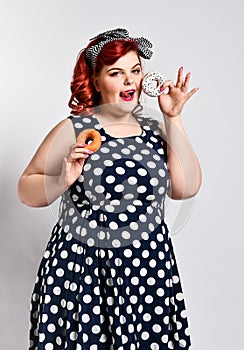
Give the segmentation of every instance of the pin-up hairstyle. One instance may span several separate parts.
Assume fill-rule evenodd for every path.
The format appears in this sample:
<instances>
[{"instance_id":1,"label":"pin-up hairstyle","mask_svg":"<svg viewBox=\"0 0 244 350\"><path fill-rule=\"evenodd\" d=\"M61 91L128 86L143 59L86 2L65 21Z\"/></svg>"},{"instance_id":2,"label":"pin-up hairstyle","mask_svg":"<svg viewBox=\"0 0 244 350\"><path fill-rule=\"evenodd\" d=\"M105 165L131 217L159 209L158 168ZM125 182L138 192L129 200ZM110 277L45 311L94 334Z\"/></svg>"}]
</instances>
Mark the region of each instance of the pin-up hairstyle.
<instances>
[{"instance_id":1,"label":"pin-up hairstyle","mask_svg":"<svg viewBox=\"0 0 244 350\"><path fill-rule=\"evenodd\" d=\"M69 106L72 110L72 114L90 113L88 112L92 110L92 108L98 105L100 97L100 93L96 91L91 80L93 73L98 74L104 65L112 65L120 58L129 52L134 51L138 54L138 58L142 57L148 59L152 56L152 51L149 49L153 46L146 38L130 38L127 31L124 29L117 29L102 33L92 39L88 46L79 53L77 61L74 68L73 77L71 83L71 96L69 102Z\"/></svg>"}]
</instances>

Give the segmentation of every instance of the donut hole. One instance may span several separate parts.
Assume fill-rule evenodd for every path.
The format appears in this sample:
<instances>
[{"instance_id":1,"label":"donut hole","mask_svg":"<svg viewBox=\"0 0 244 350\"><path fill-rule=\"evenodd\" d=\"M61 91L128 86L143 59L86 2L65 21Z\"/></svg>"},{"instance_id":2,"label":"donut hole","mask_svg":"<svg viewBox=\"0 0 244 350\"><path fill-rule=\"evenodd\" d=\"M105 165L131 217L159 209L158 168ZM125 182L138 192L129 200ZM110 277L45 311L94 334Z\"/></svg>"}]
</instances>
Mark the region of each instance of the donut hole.
<instances>
[{"instance_id":1,"label":"donut hole","mask_svg":"<svg viewBox=\"0 0 244 350\"><path fill-rule=\"evenodd\" d=\"M93 138L90 137L86 139L85 143L88 145L92 143L94 141Z\"/></svg>"},{"instance_id":2,"label":"donut hole","mask_svg":"<svg viewBox=\"0 0 244 350\"><path fill-rule=\"evenodd\" d=\"M150 85L151 85L151 88L155 89L159 86L159 82L157 80L153 80Z\"/></svg>"},{"instance_id":3,"label":"donut hole","mask_svg":"<svg viewBox=\"0 0 244 350\"><path fill-rule=\"evenodd\" d=\"M163 94L168 94L169 92L169 87L167 87L163 90Z\"/></svg>"}]
</instances>

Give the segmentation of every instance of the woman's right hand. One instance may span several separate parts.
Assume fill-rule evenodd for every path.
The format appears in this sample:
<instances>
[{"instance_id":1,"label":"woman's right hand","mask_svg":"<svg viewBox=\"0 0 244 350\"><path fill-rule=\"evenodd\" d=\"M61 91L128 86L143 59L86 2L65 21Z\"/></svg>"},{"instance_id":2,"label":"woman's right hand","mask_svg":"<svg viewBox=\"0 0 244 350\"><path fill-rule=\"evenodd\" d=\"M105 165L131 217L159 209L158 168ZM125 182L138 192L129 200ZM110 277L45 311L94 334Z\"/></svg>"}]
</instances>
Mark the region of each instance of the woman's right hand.
<instances>
[{"instance_id":1,"label":"woman's right hand","mask_svg":"<svg viewBox=\"0 0 244 350\"><path fill-rule=\"evenodd\" d=\"M76 142L71 148L71 150L68 156L64 158L63 163L62 170L60 176L60 182L65 184L65 187L68 188L78 179L81 174L85 161L85 160L94 152L84 147L87 145Z\"/></svg>"}]
</instances>

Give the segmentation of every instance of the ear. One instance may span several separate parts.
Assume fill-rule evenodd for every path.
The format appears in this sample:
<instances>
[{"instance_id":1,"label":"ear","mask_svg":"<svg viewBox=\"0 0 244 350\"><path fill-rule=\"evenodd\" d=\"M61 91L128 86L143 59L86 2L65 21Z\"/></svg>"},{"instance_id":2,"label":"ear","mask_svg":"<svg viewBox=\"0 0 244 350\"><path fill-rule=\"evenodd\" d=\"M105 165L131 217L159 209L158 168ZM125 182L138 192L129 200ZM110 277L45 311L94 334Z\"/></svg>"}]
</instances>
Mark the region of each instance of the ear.
<instances>
[{"instance_id":1,"label":"ear","mask_svg":"<svg viewBox=\"0 0 244 350\"><path fill-rule=\"evenodd\" d=\"M97 92L98 92L102 91L100 89L98 78L93 75L91 76L91 80Z\"/></svg>"}]
</instances>

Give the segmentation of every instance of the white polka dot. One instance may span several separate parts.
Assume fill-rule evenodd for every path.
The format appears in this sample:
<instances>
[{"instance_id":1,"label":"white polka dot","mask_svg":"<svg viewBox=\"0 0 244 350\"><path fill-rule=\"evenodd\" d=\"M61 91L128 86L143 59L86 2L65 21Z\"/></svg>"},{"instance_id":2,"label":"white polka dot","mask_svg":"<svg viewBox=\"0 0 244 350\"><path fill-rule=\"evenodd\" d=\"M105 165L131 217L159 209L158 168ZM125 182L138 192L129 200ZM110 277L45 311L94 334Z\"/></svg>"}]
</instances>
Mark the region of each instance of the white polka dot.
<instances>
[{"instance_id":1,"label":"white polka dot","mask_svg":"<svg viewBox=\"0 0 244 350\"><path fill-rule=\"evenodd\" d=\"M48 276L47 281L48 286L49 285L53 284L54 280L54 278L50 276Z\"/></svg>"},{"instance_id":2,"label":"white polka dot","mask_svg":"<svg viewBox=\"0 0 244 350\"><path fill-rule=\"evenodd\" d=\"M131 229L135 231L136 230L138 230L139 226L136 222L131 222L129 226Z\"/></svg>"},{"instance_id":3,"label":"white polka dot","mask_svg":"<svg viewBox=\"0 0 244 350\"><path fill-rule=\"evenodd\" d=\"M167 343L168 341L168 335L163 335L161 338L161 339L163 343Z\"/></svg>"},{"instance_id":4,"label":"white polka dot","mask_svg":"<svg viewBox=\"0 0 244 350\"><path fill-rule=\"evenodd\" d=\"M48 304L51 300L51 299L50 295L45 295L44 302L46 304Z\"/></svg>"},{"instance_id":5,"label":"white polka dot","mask_svg":"<svg viewBox=\"0 0 244 350\"><path fill-rule=\"evenodd\" d=\"M182 327L182 323L178 321L176 322L177 326L177 330L180 330Z\"/></svg>"},{"instance_id":6,"label":"white polka dot","mask_svg":"<svg viewBox=\"0 0 244 350\"><path fill-rule=\"evenodd\" d=\"M175 275L171 278L173 279L173 283L175 284L179 283L179 277Z\"/></svg>"},{"instance_id":7,"label":"white polka dot","mask_svg":"<svg viewBox=\"0 0 244 350\"><path fill-rule=\"evenodd\" d=\"M92 333L96 334L100 333L100 329L101 330L99 325L94 325L91 330L92 330Z\"/></svg>"},{"instance_id":8,"label":"white polka dot","mask_svg":"<svg viewBox=\"0 0 244 350\"><path fill-rule=\"evenodd\" d=\"M128 204L127 209L130 213L132 213L136 212L136 207L133 205L129 205Z\"/></svg>"},{"instance_id":9,"label":"white polka dot","mask_svg":"<svg viewBox=\"0 0 244 350\"><path fill-rule=\"evenodd\" d=\"M57 305L52 305L50 308L51 313L56 314L58 311L58 309Z\"/></svg>"},{"instance_id":10,"label":"white polka dot","mask_svg":"<svg viewBox=\"0 0 244 350\"><path fill-rule=\"evenodd\" d=\"M135 163L131 161L129 161L129 160L125 162L125 165L130 168L131 168L135 167Z\"/></svg>"},{"instance_id":11,"label":"white polka dot","mask_svg":"<svg viewBox=\"0 0 244 350\"><path fill-rule=\"evenodd\" d=\"M104 334L102 334L99 339L100 342L105 343L107 340L107 336Z\"/></svg>"},{"instance_id":12,"label":"white polka dot","mask_svg":"<svg viewBox=\"0 0 244 350\"><path fill-rule=\"evenodd\" d=\"M153 301L153 297L151 295L147 295L145 298L145 302L149 304L151 304Z\"/></svg>"},{"instance_id":13,"label":"white polka dot","mask_svg":"<svg viewBox=\"0 0 244 350\"><path fill-rule=\"evenodd\" d=\"M112 220L109 224L109 226L111 229L112 230L117 230L119 226L118 226L117 222L113 221Z\"/></svg>"},{"instance_id":14,"label":"white polka dot","mask_svg":"<svg viewBox=\"0 0 244 350\"><path fill-rule=\"evenodd\" d=\"M106 177L106 182L110 184L111 184L115 181L115 177L112 175L110 175Z\"/></svg>"},{"instance_id":15,"label":"white polka dot","mask_svg":"<svg viewBox=\"0 0 244 350\"><path fill-rule=\"evenodd\" d=\"M140 259L136 258L134 260L133 258L132 264L136 267L138 267L140 264Z\"/></svg>"},{"instance_id":16,"label":"white polka dot","mask_svg":"<svg viewBox=\"0 0 244 350\"><path fill-rule=\"evenodd\" d=\"M185 333L188 337L190 334L190 330L188 326L185 330Z\"/></svg>"},{"instance_id":17,"label":"white polka dot","mask_svg":"<svg viewBox=\"0 0 244 350\"><path fill-rule=\"evenodd\" d=\"M186 318L187 316L186 310L182 310L181 312L181 316L182 318Z\"/></svg>"},{"instance_id":18,"label":"white polka dot","mask_svg":"<svg viewBox=\"0 0 244 350\"><path fill-rule=\"evenodd\" d=\"M109 153L110 151L110 149L106 147L101 147L100 150L102 153Z\"/></svg>"},{"instance_id":19,"label":"white polka dot","mask_svg":"<svg viewBox=\"0 0 244 350\"><path fill-rule=\"evenodd\" d=\"M158 189L158 193L162 195L162 193L163 195L165 191L165 187L161 187Z\"/></svg>"},{"instance_id":20,"label":"white polka dot","mask_svg":"<svg viewBox=\"0 0 244 350\"><path fill-rule=\"evenodd\" d=\"M105 160L104 163L105 166L108 167L113 166L113 161L109 160Z\"/></svg>"},{"instance_id":21,"label":"white polka dot","mask_svg":"<svg viewBox=\"0 0 244 350\"><path fill-rule=\"evenodd\" d=\"M142 257L146 259L147 258L149 257L149 251L147 250L143 250L142 255Z\"/></svg>"},{"instance_id":22,"label":"white polka dot","mask_svg":"<svg viewBox=\"0 0 244 350\"><path fill-rule=\"evenodd\" d=\"M159 172L160 177L164 177L165 175L165 171L163 169L159 169L158 174Z\"/></svg>"},{"instance_id":23,"label":"white polka dot","mask_svg":"<svg viewBox=\"0 0 244 350\"><path fill-rule=\"evenodd\" d=\"M161 306L157 306L157 308L156 306L154 310L156 314L161 315L163 314L163 308Z\"/></svg>"},{"instance_id":24,"label":"white polka dot","mask_svg":"<svg viewBox=\"0 0 244 350\"><path fill-rule=\"evenodd\" d=\"M151 161L149 161L148 163L147 161L147 166L152 169L156 167L156 163Z\"/></svg>"},{"instance_id":25,"label":"white polka dot","mask_svg":"<svg viewBox=\"0 0 244 350\"><path fill-rule=\"evenodd\" d=\"M160 234L157 234L157 239L160 243L161 242L164 240L164 237L162 233L158 233Z\"/></svg>"},{"instance_id":26,"label":"white polka dot","mask_svg":"<svg viewBox=\"0 0 244 350\"><path fill-rule=\"evenodd\" d=\"M165 258L165 254L163 252L159 252L158 255L160 260L163 260Z\"/></svg>"},{"instance_id":27,"label":"white polka dot","mask_svg":"<svg viewBox=\"0 0 244 350\"><path fill-rule=\"evenodd\" d=\"M163 321L166 325L169 324L169 316L165 316L163 319Z\"/></svg>"},{"instance_id":28,"label":"white polka dot","mask_svg":"<svg viewBox=\"0 0 244 350\"><path fill-rule=\"evenodd\" d=\"M39 336L39 342L43 342L45 339L45 334L44 333L40 333Z\"/></svg>"},{"instance_id":29,"label":"white polka dot","mask_svg":"<svg viewBox=\"0 0 244 350\"><path fill-rule=\"evenodd\" d=\"M108 305L113 305L114 303L114 298L112 297L108 297L107 300Z\"/></svg>"},{"instance_id":30,"label":"white polka dot","mask_svg":"<svg viewBox=\"0 0 244 350\"><path fill-rule=\"evenodd\" d=\"M185 340L181 339L180 341L179 339L179 343L180 347L186 347L187 344Z\"/></svg>"},{"instance_id":31,"label":"white polka dot","mask_svg":"<svg viewBox=\"0 0 244 350\"><path fill-rule=\"evenodd\" d=\"M125 169L122 167L117 167L115 170L116 173L120 175L126 174L125 173Z\"/></svg>"},{"instance_id":32,"label":"white polka dot","mask_svg":"<svg viewBox=\"0 0 244 350\"><path fill-rule=\"evenodd\" d=\"M182 293L178 293L176 294L176 298L178 301L182 301L183 299L183 294Z\"/></svg>"},{"instance_id":33,"label":"white polka dot","mask_svg":"<svg viewBox=\"0 0 244 350\"><path fill-rule=\"evenodd\" d=\"M83 301L86 303L90 303L92 300L91 296L88 294L87 294L83 296Z\"/></svg>"},{"instance_id":34,"label":"white polka dot","mask_svg":"<svg viewBox=\"0 0 244 350\"><path fill-rule=\"evenodd\" d=\"M114 239L112 242L112 246L115 248L117 248L121 246L121 242L117 239Z\"/></svg>"},{"instance_id":35,"label":"white polka dot","mask_svg":"<svg viewBox=\"0 0 244 350\"><path fill-rule=\"evenodd\" d=\"M125 257L127 257L128 258L132 256L132 250L130 249L125 249L124 252Z\"/></svg>"},{"instance_id":36,"label":"white polka dot","mask_svg":"<svg viewBox=\"0 0 244 350\"><path fill-rule=\"evenodd\" d=\"M57 286L53 288L53 293L56 295L60 295L61 293L61 288Z\"/></svg>"},{"instance_id":37,"label":"white polka dot","mask_svg":"<svg viewBox=\"0 0 244 350\"><path fill-rule=\"evenodd\" d=\"M120 221L124 222L128 220L128 216L126 214L122 213L118 215Z\"/></svg>"},{"instance_id":38,"label":"white polka dot","mask_svg":"<svg viewBox=\"0 0 244 350\"><path fill-rule=\"evenodd\" d=\"M89 227L93 229L97 227L97 221L95 220L91 220L89 223Z\"/></svg>"},{"instance_id":39,"label":"white polka dot","mask_svg":"<svg viewBox=\"0 0 244 350\"><path fill-rule=\"evenodd\" d=\"M141 267L140 274L142 277L146 276L147 273L147 269L146 268L142 268Z\"/></svg>"},{"instance_id":40,"label":"white polka dot","mask_svg":"<svg viewBox=\"0 0 244 350\"><path fill-rule=\"evenodd\" d=\"M138 285L139 283L139 278L137 277L132 277L131 282L133 285Z\"/></svg>"},{"instance_id":41,"label":"white polka dot","mask_svg":"<svg viewBox=\"0 0 244 350\"><path fill-rule=\"evenodd\" d=\"M47 326L47 330L51 333L55 332L56 328L54 324L50 323L52 324L50 324Z\"/></svg>"},{"instance_id":42,"label":"white polka dot","mask_svg":"<svg viewBox=\"0 0 244 350\"><path fill-rule=\"evenodd\" d=\"M128 276L131 274L131 269L128 267L126 267L124 273L125 271L125 275Z\"/></svg>"},{"instance_id":43,"label":"white polka dot","mask_svg":"<svg viewBox=\"0 0 244 350\"><path fill-rule=\"evenodd\" d=\"M145 313L143 316L143 320L147 322L151 320L151 315L149 313Z\"/></svg>"},{"instance_id":44,"label":"white polka dot","mask_svg":"<svg viewBox=\"0 0 244 350\"><path fill-rule=\"evenodd\" d=\"M127 181L129 181L127 182L131 185L133 185L137 184L137 180L138 181L136 177L132 176L130 176Z\"/></svg>"},{"instance_id":45,"label":"white polka dot","mask_svg":"<svg viewBox=\"0 0 244 350\"><path fill-rule=\"evenodd\" d=\"M53 344L49 343L48 342L45 346L45 350L53 350L54 348Z\"/></svg>"},{"instance_id":46,"label":"white polka dot","mask_svg":"<svg viewBox=\"0 0 244 350\"><path fill-rule=\"evenodd\" d=\"M155 326L154 324L152 328L155 333L160 333L161 331L161 326L159 324L155 324Z\"/></svg>"},{"instance_id":47,"label":"white polka dot","mask_svg":"<svg viewBox=\"0 0 244 350\"><path fill-rule=\"evenodd\" d=\"M155 259L151 259L149 262L149 266L153 268L155 268L157 264L157 263Z\"/></svg>"},{"instance_id":48,"label":"white polka dot","mask_svg":"<svg viewBox=\"0 0 244 350\"><path fill-rule=\"evenodd\" d=\"M150 285L154 285L156 282L154 278L152 277L151 277L147 279L147 284Z\"/></svg>"},{"instance_id":49,"label":"white polka dot","mask_svg":"<svg viewBox=\"0 0 244 350\"><path fill-rule=\"evenodd\" d=\"M68 253L65 249L64 251L62 251L60 255L62 257L60 258L66 259L68 257Z\"/></svg>"},{"instance_id":50,"label":"white polka dot","mask_svg":"<svg viewBox=\"0 0 244 350\"><path fill-rule=\"evenodd\" d=\"M149 234L147 232L143 232L142 231L141 236L143 240L148 240L149 238Z\"/></svg>"},{"instance_id":51,"label":"white polka dot","mask_svg":"<svg viewBox=\"0 0 244 350\"><path fill-rule=\"evenodd\" d=\"M120 258L116 258L115 261L115 265L117 266L121 266L122 264L122 260Z\"/></svg>"},{"instance_id":52,"label":"white polka dot","mask_svg":"<svg viewBox=\"0 0 244 350\"><path fill-rule=\"evenodd\" d=\"M101 314L100 313L100 306L97 305L93 307L93 313L97 315Z\"/></svg>"},{"instance_id":53,"label":"white polka dot","mask_svg":"<svg viewBox=\"0 0 244 350\"><path fill-rule=\"evenodd\" d=\"M131 305L132 304L136 304L138 300L138 297L136 295L132 295L130 298Z\"/></svg>"},{"instance_id":54,"label":"white polka dot","mask_svg":"<svg viewBox=\"0 0 244 350\"><path fill-rule=\"evenodd\" d=\"M90 316L87 314L83 314L81 318L83 319L81 320L85 323L88 323L90 320Z\"/></svg>"},{"instance_id":55,"label":"white polka dot","mask_svg":"<svg viewBox=\"0 0 244 350\"><path fill-rule=\"evenodd\" d=\"M145 193L147 191L147 187L143 185L139 186L138 185L137 192L140 193Z\"/></svg>"},{"instance_id":56,"label":"white polka dot","mask_svg":"<svg viewBox=\"0 0 244 350\"><path fill-rule=\"evenodd\" d=\"M128 231L123 231L121 234L121 236L125 239L130 239L131 235Z\"/></svg>"},{"instance_id":57,"label":"white polka dot","mask_svg":"<svg viewBox=\"0 0 244 350\"><path fill-rule=\"evenodd\" d=\"M150 349L153 350L159 350L159 345L157 343L153 343L150 345Z\"/></svg>"},{"instance_id":58,"label":"white polka dot","mask_svg":"<svg viewBox=\"0 0 244 350\"><path fill-rule=\"evenodd\" d=\"M67 303L67 309L71 311L74 307L74 306L73 302L69 301Z\"/></svg>"},{"instance_id":59,"label":"white polka dot","mask_svg":"<svg viewBox=\"0 0 244 350\"><path fill-rule=\"evenodd\" d=\"M62 268L58 268L60 269L57 269L56 274L58 277L62 277L64 274L64 270Z\"/></svg>"},{"instance_id":60,"label":"white polka dot","mask_svg":"<svg viewBox=\"0 0 244 350\"><path fill-rule=\"evenodd\" d=\"M139 247L140 249L141 243L139 240L133 240L133 244L132 242L134 248L138 249Z\"/></svg>"},{"instance_id":61,"label":"white polka dot","mask_svg":"<svg viewBox=\"0 0 244 350\"><path fill-rule=\"evenodd\" d=\"M124 191L124 186L121 184L119 184L114 187L115 192L119 192L117 193Z\"/></svg>"},{"instance_id":62,"label":"white polka dot","mask_svg":"<svg viewBox=\"0 0 244 350\"><path fill-rule=\"evenodd\" d=\"M78 333L73 331L73 332L70 333L70 339L73 341L77 340L78 336Z\"/></svg>"},{"instance_id":63,"label":"white polka dot","mask_svg":"<svg viewBox=\"0 0 244 350\"><path fill-rule=\"evenodd\" d=\"M89 338L87 334L85 333L83 333L82 338L83 338L83 342L87 342Z\"/></svg>"}]
</instances>

